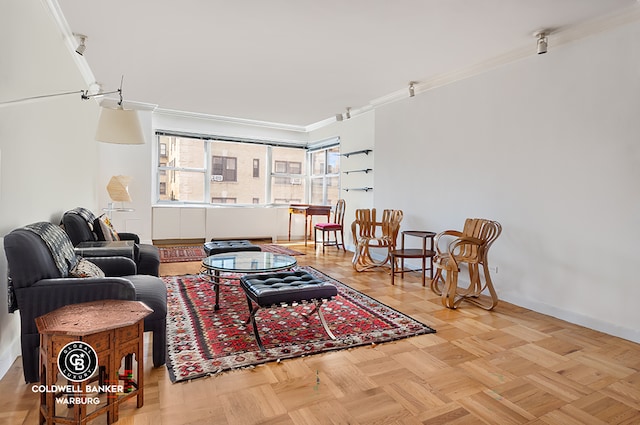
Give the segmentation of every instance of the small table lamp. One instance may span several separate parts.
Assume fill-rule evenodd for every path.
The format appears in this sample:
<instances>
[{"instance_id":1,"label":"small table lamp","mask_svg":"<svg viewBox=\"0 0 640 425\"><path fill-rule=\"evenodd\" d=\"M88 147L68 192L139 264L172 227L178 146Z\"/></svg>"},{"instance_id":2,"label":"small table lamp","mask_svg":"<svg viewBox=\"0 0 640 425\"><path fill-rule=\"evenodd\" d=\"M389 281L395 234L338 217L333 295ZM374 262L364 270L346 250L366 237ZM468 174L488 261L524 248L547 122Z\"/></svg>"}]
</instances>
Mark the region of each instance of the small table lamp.
<instances>
[{"instance_id":1,"label":"small table lamp","mask_svg":"<svg viewBox=\"0 0 640 425\"><path fill-rule=\"evenodd\" d=\"M131 202L132 200L128 190L128 186L132 178L129 176L117 175L119 176L112 176L106 187L110 197L113 202L110 202L106 211L110 213L113 211L123 211L128 212L133 211L133 209L125 208L122 205L119 209L114 207L114 202Z\"/></svg>"}]
</instances>

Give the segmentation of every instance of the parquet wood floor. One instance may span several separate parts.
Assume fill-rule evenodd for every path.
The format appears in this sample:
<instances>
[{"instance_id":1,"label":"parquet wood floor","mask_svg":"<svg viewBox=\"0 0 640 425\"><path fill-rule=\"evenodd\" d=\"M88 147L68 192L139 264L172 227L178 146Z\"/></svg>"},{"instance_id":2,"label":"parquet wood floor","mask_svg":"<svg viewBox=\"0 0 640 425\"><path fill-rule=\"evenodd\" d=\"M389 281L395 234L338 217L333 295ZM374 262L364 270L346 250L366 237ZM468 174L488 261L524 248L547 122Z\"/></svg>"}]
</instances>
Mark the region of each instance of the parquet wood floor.
<instances>
[{"instance_id":1,"label":"parquet wood floor","mask_svg":"<svg viewBox=\"0 0 640 425\"><path fill-rule=\"evenodd\" d=\"M291 246L307 255L297 257L299 264L312 266L435 328L437 333L384 344L284 361L178 384L171 384L166 368L152 369L148 336L146 342L145 404L136 410L134 401L121 406L119 424L289 424L304 425L327 424L528 424L532 425L611 424L640 424L640 345L502 302L491 313L465 303L456 311L446 309L429 289L421 286L419 273L409 273L392 288L388 271L356 272L351 267L351 254L328 247L325 255L301 244ZM23 380L20 358L0 382L0 424L37 424L38 397ZM199 263L162 264L162 273L167 275L193 273L199 270Z\"/></svg>"}]
</instances>

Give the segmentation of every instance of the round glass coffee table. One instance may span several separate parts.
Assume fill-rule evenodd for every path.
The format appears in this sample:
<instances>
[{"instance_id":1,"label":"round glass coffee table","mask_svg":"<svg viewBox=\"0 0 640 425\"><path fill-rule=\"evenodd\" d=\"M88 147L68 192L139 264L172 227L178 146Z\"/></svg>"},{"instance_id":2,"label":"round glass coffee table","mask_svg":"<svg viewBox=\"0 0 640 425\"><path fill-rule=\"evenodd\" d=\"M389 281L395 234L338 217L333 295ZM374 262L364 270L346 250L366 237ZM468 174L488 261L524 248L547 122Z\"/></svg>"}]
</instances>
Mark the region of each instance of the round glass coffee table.
<instances>
[{"instance_id":1,"label":"round glass coffee table","mask_svg":"<svg viewBox=\"0 0 640 425\"><path fill-rule=\"evenodd\" d=\"M221 272L230 273L257 273L281 271L290 269L297 265L297 260L292 256L267 252L249 251L240 251L236 252L220 253L207 257L202 260L202 270L201 277L209 280L215 287L216 299L214 309L219 311L219 303L220 285L223 285L220 276ZM224 277L227 279L238 280L240 277Z\"/></svg>"}]
</instances>

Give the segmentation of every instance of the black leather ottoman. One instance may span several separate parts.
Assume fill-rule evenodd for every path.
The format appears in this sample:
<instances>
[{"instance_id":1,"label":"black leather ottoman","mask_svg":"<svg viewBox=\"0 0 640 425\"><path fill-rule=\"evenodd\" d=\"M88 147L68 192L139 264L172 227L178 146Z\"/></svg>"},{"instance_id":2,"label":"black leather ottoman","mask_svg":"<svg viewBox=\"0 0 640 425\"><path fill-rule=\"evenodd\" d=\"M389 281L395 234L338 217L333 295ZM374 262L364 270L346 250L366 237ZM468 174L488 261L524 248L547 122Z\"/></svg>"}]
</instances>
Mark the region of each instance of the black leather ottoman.
<instances>
[{"instance_id":1,"label":"black leather ottoman","mask_svg":"<svg viewBox=\"0 0 640 425\"><path fill-rule=\"evenodd\" d=\"M213 239L209 242L204 243L204 249L208 257L209 256L221 253L231 252L246 251L261 251L261 248L259 246L251 244L248 240L215 240Z\"/></svg>"},{"instance_id":2,"label":"black leather ottoman","mask_svg":"<svg viewBox=\"0 0 640 425\"><path fill-rule=\"evenodd\" d=\"M255 316L260 307L268 307L280 305L285 306L299 302L310 302L314 304L314 310L310 313L317 312L324 329L331 339L336 339L327 324L321 310L322 302L329 300L337 295L337 288L329 282L321 280L304 271L294 271L265 274L245 275L240 280L241 286L245 292L250 312L250 316L245 323L251 321L255 337L261 351L265 351L258 332Z\"/></svg>"}]
</instances>

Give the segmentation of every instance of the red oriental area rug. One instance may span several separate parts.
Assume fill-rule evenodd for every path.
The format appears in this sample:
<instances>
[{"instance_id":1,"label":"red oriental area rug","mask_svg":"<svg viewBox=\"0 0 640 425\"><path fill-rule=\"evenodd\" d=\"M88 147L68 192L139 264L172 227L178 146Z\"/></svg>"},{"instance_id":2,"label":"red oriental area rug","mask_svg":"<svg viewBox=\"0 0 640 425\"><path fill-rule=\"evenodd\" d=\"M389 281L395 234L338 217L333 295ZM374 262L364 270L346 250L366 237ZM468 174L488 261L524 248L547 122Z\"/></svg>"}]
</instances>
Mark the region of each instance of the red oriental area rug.
<instances>
[{"instance_id":1,"label":"red oriental area rug","mask_svg":"<svg viewBox=\"0 0 640 425\"><path fill-rule=\"evenodd\" d=\"M201 261L206 255L202 246L173 246L171 247L159 247L160 263L182 262ZM305 255L302 252L296 251L284 246L275 244L264 244L260 246L262 251L294 256L301 255Z\"/></svg>"},{"instance_id":2,"label":"red oriental area rug","mask_svg":"<svg viewBox=\"0 0 640 425\"><path fill-rule=\"evenodd\" d=\"M254 338L251 324L244 324L249 315L246 297L236 280L227 280L225 285L221 286L221 310L214 311L215 292L212 285L197 275L163 277L168 290L167 339L168 348L167 365L172 382L178 382L215 374L232 369L248 367L268 362L379 343L435 332L433 329L310 267L300 267L308 272L331 281L338 289L338 296L323 305L323 313L337 340L331 340L325 332L316 314L311 314L311 306L303 304L288 308L280 307L260 309L256 316L261 337L266 351L261 352Z\"/></svg>"}]
</instances>

